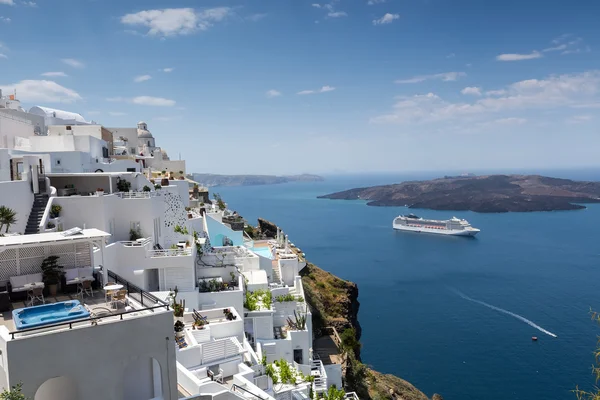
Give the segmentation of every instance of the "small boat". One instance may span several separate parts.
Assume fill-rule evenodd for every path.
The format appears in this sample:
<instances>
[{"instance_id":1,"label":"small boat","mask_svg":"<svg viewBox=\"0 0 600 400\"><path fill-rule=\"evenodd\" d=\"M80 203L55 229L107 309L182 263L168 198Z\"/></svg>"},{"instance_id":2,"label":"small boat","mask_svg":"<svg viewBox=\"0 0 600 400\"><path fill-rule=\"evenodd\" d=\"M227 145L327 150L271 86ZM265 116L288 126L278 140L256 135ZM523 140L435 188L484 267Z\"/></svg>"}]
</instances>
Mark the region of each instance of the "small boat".
<instances>
[{"instance_id":1,"label":"small boat","mask_svg":"<svg viewBox=\"0 0 600 400\"><path fill-rule=\"evenodd\" d=\"M532 341L536 341L539 339L535 336L533 336L532 339Z\"/></svg>"}]
</instances>

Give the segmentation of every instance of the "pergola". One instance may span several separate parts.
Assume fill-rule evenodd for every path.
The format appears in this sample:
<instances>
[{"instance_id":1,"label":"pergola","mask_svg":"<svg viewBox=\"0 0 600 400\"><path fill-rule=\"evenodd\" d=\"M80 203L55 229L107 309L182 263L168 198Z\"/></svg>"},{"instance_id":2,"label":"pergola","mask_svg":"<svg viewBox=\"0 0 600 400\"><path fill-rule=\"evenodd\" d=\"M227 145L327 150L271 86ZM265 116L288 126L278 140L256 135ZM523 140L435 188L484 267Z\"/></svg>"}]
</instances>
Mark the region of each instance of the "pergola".
<instances>
[{"instance_id":1,"label":"pergola","mask_svg":"<svg viewBox=\"0 0 600 400\"><path fill-rule=\"evenodd\" d=\"M0 281L6 281L12 276L22 275L40 272L40 268L42 260L51 255L59 255L62 264L65 268L73 268L85 266L94 266L93 257L94 246L98 246L101 258L99 265L103 265L103 282L108 282L108 268L104 266L104 255L106 239L110 237L109 233L96 229L84 229L72 234L65 232L56 232L26 235L19 235L4 237L0 237Z\"/></svg>"}]
</instances>

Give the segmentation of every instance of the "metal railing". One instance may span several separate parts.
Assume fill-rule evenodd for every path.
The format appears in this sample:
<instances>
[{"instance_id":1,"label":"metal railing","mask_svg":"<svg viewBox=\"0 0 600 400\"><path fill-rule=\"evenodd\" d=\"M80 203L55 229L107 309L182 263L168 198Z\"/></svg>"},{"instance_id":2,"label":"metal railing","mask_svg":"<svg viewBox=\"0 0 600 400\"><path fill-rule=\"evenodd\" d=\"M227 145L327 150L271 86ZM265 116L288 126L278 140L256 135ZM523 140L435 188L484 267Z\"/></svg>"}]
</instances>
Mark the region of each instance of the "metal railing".
<instances>
[{"instance_id":1,"label":"metal railing","mask_svg":"<svg viewBox=\"0 0 600 400\"><path fill-rule=\"evenodd\" d=\"M162 306L167 306L168 308L168 303L160 299L148 292L143 290L137 286L131 283L108 269L108 275L109 279L112 279L115 283L122 284L127 291L127 295L139 303L144 307L150 304L154 305L158 304Z\"/></svg>"},{"instance_id":2,"label":"metal railing","mask_svg":"<svg viewBox=\"0 0 600 400\"><path fill-rule=\"evenodd\" d=\"M148 257L161 257L184 256L191 256L192 254L192 248L187 248L185 249L173 249L153 250L149 250L148 253Z\"/></svg>"},{"instance_id":3,"label":"metal railing","mask_svg":"<svg viewBox=\"0 0 600 400\"><path fill-rule=\"evenodd\" d=\"M144 192L145 191L139 192L129 191L131 192L119 192L115 193L117 196L123 199L145 199L155 197L158 195L156 191Z\"/></svg>"},{"instance_id":4,"label":"metal railing","mask_svg":"<svg viewBox=\"0 0 600 400\"><path fill-rule=\"evenodd\" d=\"M351 400L359 400L359 398L356 392L347 392L344 397L344 399Z\"/></svg>"},{"instance_id":5,"label":"metal railing","mask_svg":"<svg viewBox=\"0 0 600 400\"><path fill-rule=\"evenodd\" d=\"M231 388L232 393L233 392L237 392L241 393L244 397L247 397L247 395L253 396L253 398L261 400L267 400L267 399L260 396L234 383Z\"/></svg>"},{"instance_id":6,"label":"metal railing","mask_svg":"<svg viewBox=\"0 0 600 400\"><path fill-rule=\"evenodd\" d=\"M147 307L143 309L138 309L127 311L120 313L82 319L55 324L51 324L38 327L15 331L8 332L10 336L11 334L11 339L15 339L15 335L18 334L29 333L37 331L65 327L68 325L69 329L73 329L73 325L88 323L102 319L107 319L113 317L119 317L119 320L123 320L123 315L125 315L133 313L137 313L141 311L149 311L153 312L157 309L162 308L169 310L169 304L162 304L155 306L151 307Z\"/></svg>"},{"instance_id":7,"label":"metal railing","mask_svg":"<svg viewBox=\"0 0 600 400\"><path fill-rule=\"evenodd\" d=\"M144 238L144 240L134 241L120 241L119 243L125 247L142 247L147 245L151 243L153 239L152 237L147 237L149 238Z\"/></svg>"}]
</instances>

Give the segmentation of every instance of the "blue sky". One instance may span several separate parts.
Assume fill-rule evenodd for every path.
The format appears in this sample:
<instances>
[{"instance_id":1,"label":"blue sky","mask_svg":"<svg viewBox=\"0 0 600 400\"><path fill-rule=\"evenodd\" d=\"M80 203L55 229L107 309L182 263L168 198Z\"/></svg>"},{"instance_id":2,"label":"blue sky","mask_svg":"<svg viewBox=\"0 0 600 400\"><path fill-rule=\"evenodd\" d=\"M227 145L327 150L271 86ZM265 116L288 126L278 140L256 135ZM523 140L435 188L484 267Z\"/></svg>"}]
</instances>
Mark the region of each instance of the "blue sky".
<instances>
[{"instance_id":1,"label":"blue sky","mask_svg":"<svg viewBox=\"0 0 600 400\"><path fill-rule=\"evenodd\" d=\"M220 1L0 0L0 88L15 89L24 106L43 105L78 112L109 127L128 127L143 119L172 158L186 158L189 171L220 173L315 173L426 170L472 170L482 168L549 168L599 166L600 130L598 123L600 107L600 5L599 1L363 0L259 0Z\"/></svg>"}]
</instances>

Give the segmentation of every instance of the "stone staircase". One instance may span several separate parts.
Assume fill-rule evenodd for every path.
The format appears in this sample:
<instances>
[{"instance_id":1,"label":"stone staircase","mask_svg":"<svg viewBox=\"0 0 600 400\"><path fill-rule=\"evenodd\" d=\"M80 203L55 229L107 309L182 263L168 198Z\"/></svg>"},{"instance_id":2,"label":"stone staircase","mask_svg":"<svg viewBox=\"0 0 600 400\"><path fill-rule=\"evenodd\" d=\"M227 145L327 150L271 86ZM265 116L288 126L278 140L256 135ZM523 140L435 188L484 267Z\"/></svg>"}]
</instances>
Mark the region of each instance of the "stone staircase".
<instances>
[{"instance_id":1,"label":"stone staircase","mask_svg":"<svg viewBox=\"0 0 600 400\"><path fill-rule=\"evenodd\" d=\"M35 234L39 233L39 225L43 217L44 212L49 199L48 194L34 194L34 200L25 231L25 235L31 234Z\"/></svg>"},{"instance_id":2,"label":"stone staircase","mask_svg":"<svg viewBox=\"0 0 600 400\"><path fill-rule=\"evenodd\" d=\"M273 282L280 283L281 283L281 279L280 275L279 266L277 260L273 260L272 263L273 276L272 277Z\"/></svg>"}]
</instances>

